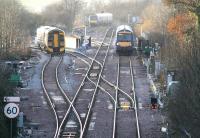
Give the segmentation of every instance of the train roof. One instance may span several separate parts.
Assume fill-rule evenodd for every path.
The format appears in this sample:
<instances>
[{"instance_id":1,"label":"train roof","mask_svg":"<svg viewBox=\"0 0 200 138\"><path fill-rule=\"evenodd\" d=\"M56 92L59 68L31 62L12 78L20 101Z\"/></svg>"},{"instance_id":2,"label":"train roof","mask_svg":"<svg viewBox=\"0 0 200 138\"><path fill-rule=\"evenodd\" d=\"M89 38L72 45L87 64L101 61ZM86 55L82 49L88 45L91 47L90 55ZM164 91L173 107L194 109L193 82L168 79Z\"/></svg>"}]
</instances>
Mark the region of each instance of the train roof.
<instances>
[{"instance_id":1,"label":"train roof","mask_svg":"<svg viewBox=\"0 0 200 138\"><path fill-rule=\"evenodd\" d=\"M97 13L96 16L113 16L112 13Z\"/></svg>"},{"instance_id":2,"label":"train roof","mask_svg":"<svg viewBox=\"0 0 200 138\"><path fill-rule=\"evenodd\" d=\"M56 27L48 26L42 26L38 28L37 31L38 32L49 32L53 30L55 30L64 31Z\"/></svg>"},{"instance_id":3,"label":"train roof","mask_svg":"<svg viewBox=\"0 0 200 138\"><path fill-rule=\"evenodd\" d=\"M130 26L126 25L120 25L119 27L118 25L116 32L123 31L128 31L133 32L132 28Z\"/></svg>"}]
</instances>

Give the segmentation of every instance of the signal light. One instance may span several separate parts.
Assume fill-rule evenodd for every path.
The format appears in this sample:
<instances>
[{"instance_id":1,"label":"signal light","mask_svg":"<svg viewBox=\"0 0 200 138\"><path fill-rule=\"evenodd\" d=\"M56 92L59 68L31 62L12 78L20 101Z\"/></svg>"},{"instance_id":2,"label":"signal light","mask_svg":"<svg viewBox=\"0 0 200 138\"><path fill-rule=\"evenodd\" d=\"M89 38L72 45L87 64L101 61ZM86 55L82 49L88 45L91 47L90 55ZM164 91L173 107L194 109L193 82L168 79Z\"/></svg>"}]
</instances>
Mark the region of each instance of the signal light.
<instances>
[{"instance_id":1,"label":"signal light","mask_svg":"<svg viewBox=\"0 0 200 138\"><path fill-rule=\"evenodd\" d=\"M157 109L158 105L157 104L157 98L151 97L151 109Z\"/></svg>"},{"instance_id":2,"label":"signal light","mask_svg":"<svg viewBox=\"0 0 200 138\"><path fill-rule=\"evenodd\" d=\"M157 104L151 104L151 109L157 109Z\"/></svg>"}]
</instances>

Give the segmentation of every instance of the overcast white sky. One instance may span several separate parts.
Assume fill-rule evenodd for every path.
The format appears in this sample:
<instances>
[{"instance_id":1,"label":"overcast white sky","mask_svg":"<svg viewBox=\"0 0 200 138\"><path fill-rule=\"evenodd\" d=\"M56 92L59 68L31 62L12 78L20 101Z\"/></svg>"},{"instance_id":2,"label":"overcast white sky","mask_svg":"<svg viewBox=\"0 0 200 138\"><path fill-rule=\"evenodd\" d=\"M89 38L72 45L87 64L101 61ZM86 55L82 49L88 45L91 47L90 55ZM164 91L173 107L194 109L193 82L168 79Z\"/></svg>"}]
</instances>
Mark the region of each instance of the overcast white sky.
<instances>
[{"instance_id":1,"label":"overcast white sky","mask_svg":"<svg viewBox=\"0 0 200 138\"><path fill-rule=\"evenodd\" d=\"M62 0L20 0L22 4L26 7L31 11L35 12L39 12L46 6L50 4L55 3L60 1Z\"/></svg>"},{"instance_id":2,"label":"overcast white sky","mask_svg":"<svg viewBox=\"0 0 200 138\"><path fill-rule=\"evenodd\" d=\"M41 12L44 8L46 6L50 4L55 3L60 1L62 0L19 0L26 8L33 12ZM96 1L94 0L84 0L82 1L89 2ZM99 0L102 1L107 2L111 0ZM124 0L115 0L118 1L126 1ZM134 0L137 1L143 1L141 0Z\"/></svg>"},{"instance_id":3,"label":"overcast white sky","mask_svg":"<svg viewBox=\"0 0 200 138\"><path fill-rule=\"evenodd\" d=\"M28 9L33 12L41 12L44 7L50 4L55 3L60 1L62 0L20 0L23 5ZM89 2L94 1L92 0L84 0L82 1ZM106 1L110 1L108 0L103 0Z\"/></svg>"},{"instance_id":4,"label":"overcast white sky","mask_svg":"<svg viewBox=\"0 0 200 138\"><path fill-rule=\"evenodd\" d=\"M48 5L54 3L61 1L62 0L18 0L21 1L22 4L28 9L33 12L38 12L42 11L43 8ZM95 1L93 0L84 0L82 1L88 2ZM110 0L100 0L103 1L107 2Z\"/></svg>"}]
</instances>

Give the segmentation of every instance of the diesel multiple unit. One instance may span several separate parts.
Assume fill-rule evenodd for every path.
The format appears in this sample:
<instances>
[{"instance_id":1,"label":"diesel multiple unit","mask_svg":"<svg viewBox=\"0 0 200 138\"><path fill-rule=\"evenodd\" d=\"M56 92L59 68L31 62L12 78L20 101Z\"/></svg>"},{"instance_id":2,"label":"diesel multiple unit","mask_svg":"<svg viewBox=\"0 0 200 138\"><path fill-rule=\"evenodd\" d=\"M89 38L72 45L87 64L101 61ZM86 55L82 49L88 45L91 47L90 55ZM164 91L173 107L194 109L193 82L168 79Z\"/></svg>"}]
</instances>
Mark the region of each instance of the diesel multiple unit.
<instances>
[{"instance_id":1,"label":"diesel multiple unit","mask_svg":"<svg viewBox=\"0 0 200 138\"><path fill-rule=\"evenodd\" d=\"M52 54L63 53L65 52L65 35L64 31L58 28L49 26L42 26L37 29L36 40L36 42L39 47L44 50L48 53Z\"/></svg>"}]
</instances>

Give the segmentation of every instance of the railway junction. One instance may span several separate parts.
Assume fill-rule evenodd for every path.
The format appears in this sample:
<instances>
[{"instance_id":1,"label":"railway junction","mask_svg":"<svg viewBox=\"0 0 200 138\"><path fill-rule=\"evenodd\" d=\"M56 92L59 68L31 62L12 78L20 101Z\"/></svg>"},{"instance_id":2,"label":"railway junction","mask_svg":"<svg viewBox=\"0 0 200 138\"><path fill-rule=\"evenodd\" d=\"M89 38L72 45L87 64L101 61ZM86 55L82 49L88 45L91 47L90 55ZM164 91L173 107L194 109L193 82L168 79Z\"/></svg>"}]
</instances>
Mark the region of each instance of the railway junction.
<instances>
[{"instance_id":1,"label":"railway junction","mask_svg":"<svg viewBox=\"0 0 200 138\"><path fill-rule=\"evenodd\" d=\"M200 33L199 0L192 0L192 2L185 2L185 0L50 0L46 1L36 0L0 0L0 94L0 138L164 138L168 137L179 138L200 137L200 116L199 77Z\"/></svg>"},{"instance_id":2,"label":"railway junction","mask_svg":"<svg viewBox=\"0 0 200 138\"><path fill-rule=\"evenodd\" d=\"M38 62L32 66L34 67L23 71L24 79L28 82L28 86L19 90L20 92L16 95L27 99L20 102L20 108L25 117L24 127L21 131L21 135L34 137L35 138L67 137L106 138L123 138L121 137L132 138L136 137L139 138L145 138L152 137L159 138L163 136L161 129L164 120L159 109L151 109L150 88L146 67L142 64L140 55L136 52L129 56L116 54L113 45L114 33L114 29L109 29L105 28L101 35L103 38L96 39L91 49L81 52L76 51L68 52L61 56L51 56L36 49L35 51Z\"/></svg>"}]
</instances>

